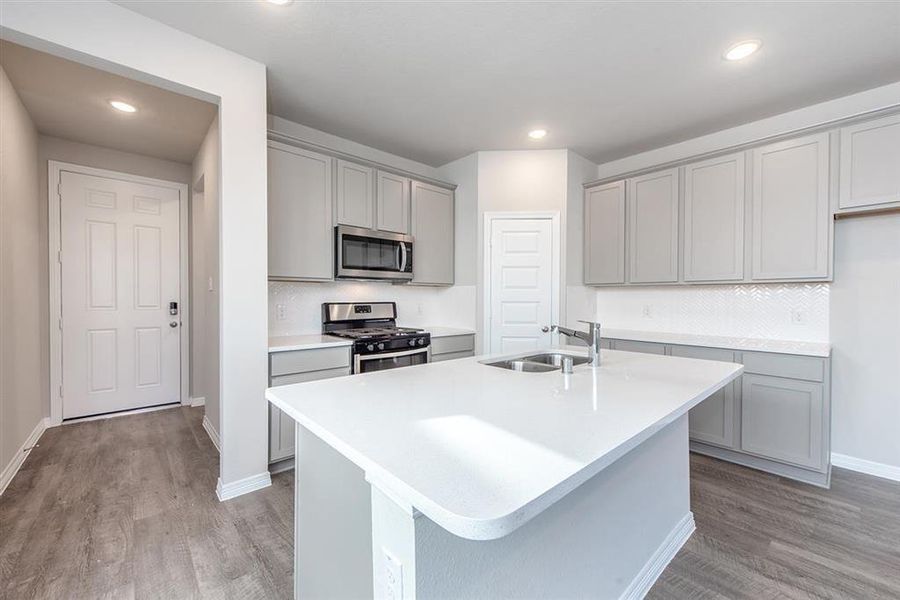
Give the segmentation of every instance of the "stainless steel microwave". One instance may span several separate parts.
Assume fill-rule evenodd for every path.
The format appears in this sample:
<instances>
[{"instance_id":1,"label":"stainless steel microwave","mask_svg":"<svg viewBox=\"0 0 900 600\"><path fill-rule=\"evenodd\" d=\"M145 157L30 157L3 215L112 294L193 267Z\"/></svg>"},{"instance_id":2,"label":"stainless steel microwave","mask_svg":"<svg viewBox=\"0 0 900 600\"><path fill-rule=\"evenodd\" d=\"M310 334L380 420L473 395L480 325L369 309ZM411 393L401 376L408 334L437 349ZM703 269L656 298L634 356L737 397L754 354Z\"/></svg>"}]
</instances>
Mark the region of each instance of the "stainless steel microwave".
<instances>
[{"instance_id":1,"label":"stainless steel microwave","mask_svg":"<svg viewBox=\"0 0 900 600\"><path fill-rule=\"evenodd\" d=\"M413 237L408 235L347 226L336 226L335 231L335 278L340 279L373 279L403 281L411 280L413 276Z\"/></svg>"}]
</instances>

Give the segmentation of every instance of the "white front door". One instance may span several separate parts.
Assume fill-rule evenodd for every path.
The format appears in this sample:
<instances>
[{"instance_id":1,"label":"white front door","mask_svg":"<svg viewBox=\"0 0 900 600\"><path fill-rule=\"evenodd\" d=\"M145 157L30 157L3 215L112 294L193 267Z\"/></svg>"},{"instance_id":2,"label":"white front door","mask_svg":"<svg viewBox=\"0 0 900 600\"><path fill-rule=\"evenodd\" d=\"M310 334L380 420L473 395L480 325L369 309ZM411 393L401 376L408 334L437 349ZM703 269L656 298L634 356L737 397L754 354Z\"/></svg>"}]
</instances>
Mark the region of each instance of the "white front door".
<instances>
[{"instance_id":1,"label":"white front door","mask_svg":"<svg viewBox=\"0 0 900 600\"><path fill-rule=\"evenodd\" d=\"M549 348L552 335L542 330L553 323L553 228L551 219L510 219L498 218L491 220L489 244L490 258L490 346L489 351L493 353L513 353Z\"/></svg>"},{"instance_id":2,"label":"white front door","mask_svg":"<svg viewBox=\"0 0 900 600\"><path fill-rule=\"evenodd\" d=\"M60 174L62 337L62 392L63 418L72 418L180 402L180 315L169 315L169 302L177 302L180 314L180 290L179 191L175 189L65 171Z\"/></svg>"}]
</instances>

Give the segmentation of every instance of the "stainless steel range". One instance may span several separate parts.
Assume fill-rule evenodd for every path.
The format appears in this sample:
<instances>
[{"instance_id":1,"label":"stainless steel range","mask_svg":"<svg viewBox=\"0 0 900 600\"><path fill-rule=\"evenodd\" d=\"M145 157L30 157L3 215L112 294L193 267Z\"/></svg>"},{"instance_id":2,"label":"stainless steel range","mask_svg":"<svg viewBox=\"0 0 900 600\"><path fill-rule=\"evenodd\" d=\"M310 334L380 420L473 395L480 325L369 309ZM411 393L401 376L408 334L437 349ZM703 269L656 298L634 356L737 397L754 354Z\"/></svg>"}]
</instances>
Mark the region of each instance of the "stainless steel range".
<instances>
[{"instance_id":1,"label":"stainless steel range","mask_svg":"<svg viewBox=\"0 0 900 600\"><path fill-rule=\"evenodd\" d=\"M353 373L369 372L426 363L430 361L431 345L430 333L420 329L396 327L396 302L380 302L378 303L323 303L323 333L353 340L352 353L352 361Z\"/></svg>"}]
</instances>

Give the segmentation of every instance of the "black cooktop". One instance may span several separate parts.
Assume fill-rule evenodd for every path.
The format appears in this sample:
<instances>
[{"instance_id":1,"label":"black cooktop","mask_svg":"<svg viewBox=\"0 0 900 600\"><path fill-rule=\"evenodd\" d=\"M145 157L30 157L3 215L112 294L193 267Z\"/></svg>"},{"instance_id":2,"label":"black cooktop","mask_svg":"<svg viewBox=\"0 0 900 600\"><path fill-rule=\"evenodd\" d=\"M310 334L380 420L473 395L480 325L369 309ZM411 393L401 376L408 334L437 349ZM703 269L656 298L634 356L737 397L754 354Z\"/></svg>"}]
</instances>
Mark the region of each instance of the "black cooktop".
<instances>
[{"instance_id":1,"label":"black cooktop","mask_svg":"<svg viewBox=\"0 0 900 600\"><path fill-rule=\"evenodd\" d=\"M327 332L328 334L345 338L359 340L368 340L389 339L423 333L422 329L398 327L371 327L367 328L346 329Z\"/></svg>"}]
</instances>

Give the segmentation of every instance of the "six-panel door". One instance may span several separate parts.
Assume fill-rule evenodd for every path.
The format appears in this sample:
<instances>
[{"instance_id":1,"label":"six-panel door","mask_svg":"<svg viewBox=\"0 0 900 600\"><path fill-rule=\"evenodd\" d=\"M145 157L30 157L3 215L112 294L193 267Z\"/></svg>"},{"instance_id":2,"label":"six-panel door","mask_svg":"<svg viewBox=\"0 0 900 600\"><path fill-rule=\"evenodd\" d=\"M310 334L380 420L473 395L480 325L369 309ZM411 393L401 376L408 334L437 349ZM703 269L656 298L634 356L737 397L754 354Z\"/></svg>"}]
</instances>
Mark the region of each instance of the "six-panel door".
<instances>
[{"instance_id":1,"label":"six-panel door","mask_svg":"<svg viewBox=\"0 0 900 600\"><path fill-rule=\"evenodd\" d=\"M665 283L678 281L678 214L679 210L678 175L677 168L638 177L628 180L627 208L629 263L629 283Z\"/></svg>"},{"instance_id":2,"label":"six-panel door","mask_svg":"<svg viewBox=\"0 0 900 600\"><path fill-rule=\"evenodd\" d=\"M414 237L413 254L413 283L435 285L453 285L454 279L454 193L450 190L413 180L411 188L411 233Z\"/></svg>"},{"instance_id":3,"label":"six-panel door","mask_svg":"<svg viewBox=\"0 0 900 600\"><path fill-rule=\"evenodd\" d=\"M269 277L273 279L328 280L333 278L333 251L334 243L332 205L332 158L305 150L270 142L268 153L268 227Z\"/></svg>"},{"instance_id":4,"label":"six-panel door","mask_svg":"<svg viewBox=\"0 0 900 600\"><path fill-rule=\"evenodd\" d=\"M752 265L752 279L757 280L824 278L828 276L828 252L830 241L830 210L828 198L828 134L824 133L772 144L753 150Z\"/></svg>"},{"instance_id":5,"label":"six-panel door","mask_svg":"<svg viewBox=\"0 0 900 600\"><path fill-rule=\"evenodd\" d=\"M744 171L745 155L741 153L720 157L685 166L683 268L685 281L725 281L742 280L744 271Z\"/></svg>"},{"instance_id":6,"label":"six-panel door","mask_svg":"<svg viewBox=\"0 0 900 600\"><path fill-rule=\"evenodd\" d=\"M625 237L626 225L625 192L626 184L624 180L587 189L584 193L584 284L613 284L625 282Z\"/></svg>"}]
</instances>

